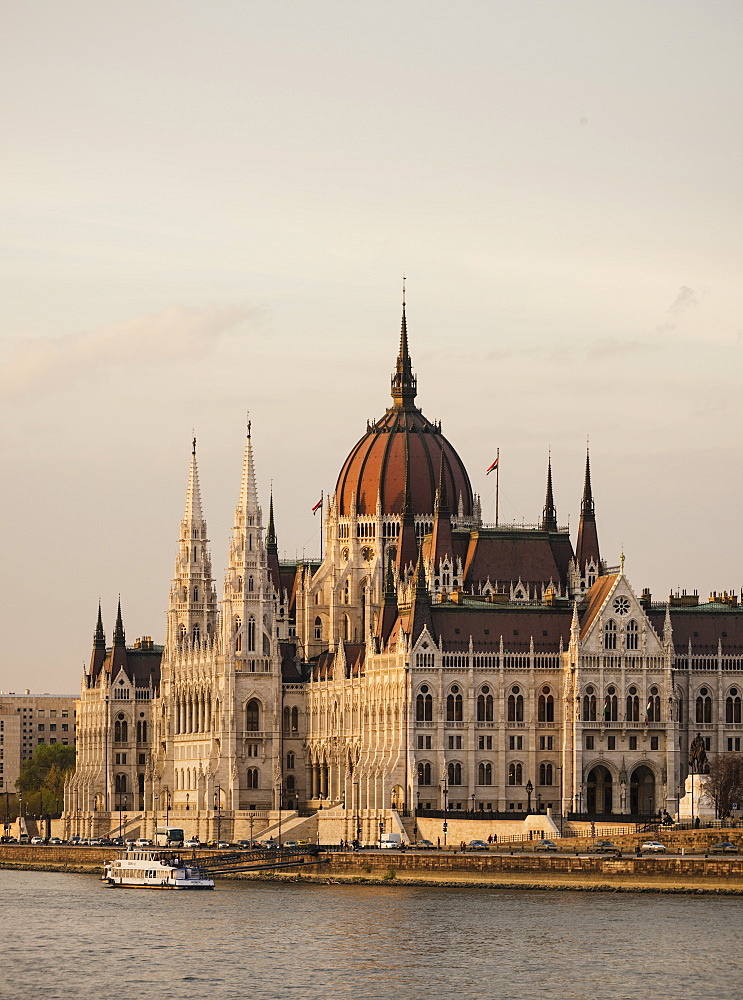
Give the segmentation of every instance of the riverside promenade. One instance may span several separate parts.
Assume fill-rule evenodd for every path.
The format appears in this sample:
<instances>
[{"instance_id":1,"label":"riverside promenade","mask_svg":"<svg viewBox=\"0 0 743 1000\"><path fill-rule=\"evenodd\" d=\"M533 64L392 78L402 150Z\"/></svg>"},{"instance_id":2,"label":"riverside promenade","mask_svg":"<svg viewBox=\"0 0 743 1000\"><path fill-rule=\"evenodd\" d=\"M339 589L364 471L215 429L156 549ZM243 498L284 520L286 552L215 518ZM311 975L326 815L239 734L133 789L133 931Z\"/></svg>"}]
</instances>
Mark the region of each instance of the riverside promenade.
<instances>
[{"instance_id":1,"label":"riverside promenade","mask_svg":"<svg viewBox=\"0 0 743 1000\"><path fill-rule=\"evenodd\" d=\"M646 838L638 834L614 839L623 857L589 854L593 842L587 838L559 840L557 853L534 853L529 844L501 845L487 852L459 853L440 851L333 850L322 854L323 864L314 869L290 868L277 872L226 875L221 877L361 884L396 884L567 890L734 894L743 896L743 854L724 856L708 854L712 845L727 839L743 850L741 831L716 830L662 835L669 853L635 856L636 846ZM0 868L100 874L104 861L116 855L118 849L110 847L38 846L0 845ZM182 853L202 859L224 852L202 849Z\"/></svg>"}]
</instances>

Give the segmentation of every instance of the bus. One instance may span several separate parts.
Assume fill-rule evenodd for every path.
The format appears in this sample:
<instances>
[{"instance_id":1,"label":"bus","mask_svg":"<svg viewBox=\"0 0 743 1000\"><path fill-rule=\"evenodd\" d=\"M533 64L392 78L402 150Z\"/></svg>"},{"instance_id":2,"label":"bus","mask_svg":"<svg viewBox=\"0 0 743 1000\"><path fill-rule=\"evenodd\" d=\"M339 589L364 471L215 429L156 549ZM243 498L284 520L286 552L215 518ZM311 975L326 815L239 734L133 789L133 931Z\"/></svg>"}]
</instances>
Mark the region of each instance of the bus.
<instances>
[{"instance_id":1,"label":"bus","mask_svg":"<svg viewBox=\"0 0 743 1000\"><path fill-rule=\"evenodd\" d=\"M182 828L178 828L167 826L157 828L155 834L155 846L164 847L172 846L177 847L182 847L184 842L184 832Z\"/></svg>"}]
</instances>

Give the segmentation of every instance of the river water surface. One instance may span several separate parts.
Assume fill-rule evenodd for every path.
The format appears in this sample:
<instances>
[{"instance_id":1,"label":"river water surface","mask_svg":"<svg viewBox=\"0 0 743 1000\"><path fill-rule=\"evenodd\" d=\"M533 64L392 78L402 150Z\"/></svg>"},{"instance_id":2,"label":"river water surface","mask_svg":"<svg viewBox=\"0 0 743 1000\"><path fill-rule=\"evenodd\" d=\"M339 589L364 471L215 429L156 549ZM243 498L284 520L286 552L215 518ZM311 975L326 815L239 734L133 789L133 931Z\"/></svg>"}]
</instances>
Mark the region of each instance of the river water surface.
<instances>
[{"instance_id":1,"label":"river water surface","mask_svg":"<svg viewBox=\"0 0 743 1000\"><path fill-rule=\"evenodd\" d=\"M453 1000L458 997L507 1000L742 1000L741 954L743 901L738 897L421 888L221 882L213 892L164 892L109 889L93 876L0 870L0 998L32 997L71 1000L223 1000L235 998L318 1000Z\"/></svg>"}]
</instances>

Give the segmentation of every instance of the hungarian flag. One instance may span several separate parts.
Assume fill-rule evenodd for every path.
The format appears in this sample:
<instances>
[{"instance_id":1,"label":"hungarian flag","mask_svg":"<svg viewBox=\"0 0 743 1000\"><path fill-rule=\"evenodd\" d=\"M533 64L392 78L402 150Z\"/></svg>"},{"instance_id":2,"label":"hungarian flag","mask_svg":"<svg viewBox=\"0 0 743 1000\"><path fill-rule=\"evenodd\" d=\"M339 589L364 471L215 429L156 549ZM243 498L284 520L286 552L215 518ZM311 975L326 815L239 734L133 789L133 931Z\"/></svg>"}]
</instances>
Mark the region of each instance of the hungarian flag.
<instances>
[{"instance_id":1,"label":"hungarian flag","mask_svg":"<svg viewBox=\"0 0 743 1000\"><path fill-rule=\"evenodd\" d=\"M486 475L498 468L499 460L497 457L496 459L492 464L486 471Z\"/></svg>"},{"instance_id":2,"label":"hungarian flag","mask_svg":"<svg viewBox=\"0 0 743 1000\"><path fill-rule=\"evenodd\" d=\"M321 508L323 504L323 500L322 495L320 499L312 508L312 511L313 515Z\"/></svg>"}]
</instances>

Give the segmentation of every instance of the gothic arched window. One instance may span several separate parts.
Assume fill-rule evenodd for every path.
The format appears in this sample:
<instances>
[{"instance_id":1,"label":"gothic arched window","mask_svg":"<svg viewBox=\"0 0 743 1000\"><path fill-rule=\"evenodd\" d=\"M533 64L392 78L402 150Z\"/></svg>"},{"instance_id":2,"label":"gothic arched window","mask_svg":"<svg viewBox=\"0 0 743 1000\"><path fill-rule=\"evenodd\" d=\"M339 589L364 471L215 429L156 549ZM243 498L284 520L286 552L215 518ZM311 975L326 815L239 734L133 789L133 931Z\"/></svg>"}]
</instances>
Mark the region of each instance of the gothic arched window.
<instances>
[{"instance_id":1,"label":"gothic arched window","mask_svg":"<svg viewBox=\"0 0 743 1000\"><path fill-rule=\"evenodd\" d=\"M596 721L597 717L596 715L597 707L595 692L593 688L589 686L586 690L583 701L583 721Z\"/></svg>"},{"instance_id":2,"label":"gothic arched window","mask_svg":"<svg viewBox=\"0 0 743 1000\"><path fill-rule=\"evenodd\" d=\"M419 762L417 769L418 785L431 785L431 764L427 762Z\"/></svg>"},{"instance_id":3,"label":"gothic arched window","mask_svg":"<svg viewBox=\"0 0 743 1000\"><path fill-rule=\"evenodd\" d=\"M543 688L538 700L538 722L554 722L554 700L549 687Z\"/></svg>"},{"instance_id":4,"label":"gothic arched window","mask_svg":"<svg viewBox=\"0 0 743 1000\"><path fill-rule=\"evenodd\" d=\"M463 700L458 685L453 685L451 692L447 697L446 707L447 721L462 721L463 717Z\"/></svg>"},{"instance_id":5,"label":"gothic arched window","mask_svg":"<svg viewBox=\"0 0 743 1000\"><path fill-rule=\"evenodd\" d=\"M248 651L255 652L256 628L255 618L251 615L248 621L247 635Z\"/></svg>"},{"instance_id":6,"label":"gothic arched window","mask_svg":"<svg viewBox=\"0 0 743 1000\"><path fill-rule=\"evenodd\" d=\"M493 721L493 698L487 685L482 688L482 692L478 695L477 704L477 721Z\"/></svg>"},{"instance_id":7,"label":"gothic arched window","mask_svg":"<svg viewBox=\"0 0 743 1000\"><path fill-rule=\"evenodd\" d=\"M508 775L508 784L512 786L523 784L522 773L522 764L519 762L512 762L509 764Z\"/></svg>"},{"instance_id":8,"label":"gothic arched window","mask_svg":"<svg viewBox=\"0 0 743 1000\"><path fill-rule=\"evenodd\" d=\"M627 650L637 650L639 647L639 631L638 624L634 619L627 622L626 633L626 646Z\"/></svg>"},{"instance_id":9,"label":"gothic arched window","mask_svg":"<svg viewBox=\"0 0 743 1000\"><path fill-rule=\"evenodd\" d=\"M314 624L314 640L322 640L322 622L320 617L316 617Z\"/></svg>"},{"instance_id":10,"label":"gothic arched window","mask_svg":"<svg viewBox=\"0 0 743 1000\"><path fill-rule=\"evenodd\" d=\"M603 718L604 721L618 721L618 697L614 687L609 687L604 701Z\"/></svg>"},{"instance_id":11,"label":"gothic arched window","mask_svg":"<svg viewBox=\"0 0 743 1000\"><path fill-rule=\"evenodd\" d=\"M428 689L427 685L423 685L416 699L416 721L432 721L432 697Z\"/></svg>"},{"instance_id":12,"label":"gothic arched window","mask_svg":"<svg viewBox=\"0 0 743 1000\"><path fill-rule=\"evenodd\" d=\"M635 722L639 721L639 698L635 687L630 687L626 700L626 721L631 722Z\"/></svg>"},{"instance_id":13,"label":"gothic arched window","mask_svg":"<svg viewBox=\"0 0 743 1000\"><path fill-rule=\"evenodd\" d=\"M651 687L646 706L647 721L657 723L661 721L661 702L659 693L657 687Z\"/></svg>"},{"instance_id":14,"label":"gothic arched window","mask_svg":"<svg viewBox=\"0 0 743 1000\"><path fill-rule=\"evenodd\" d=\"M609 650L615 650L617 647L617 627L615 622L611 619L604 625L604 649Z\"/></svg>"},{"instance_id":15,"label":"gothic arched window","mask_svg":"<svg viewBox=\"0 0 743 1000\"><path fill-rule=\"evenodd\" d=\"M255 699L248 702L246 709L246 730L248 731L255 732L260 731L260 707L259 702Z\"/></svg>"},{"instance_id":16,"label":"gothic arched window","mask_svg":"<svg viewBox=\"0 0 743 1000\"><path fill-rule=\"evenodd\" d=\"M707 687L702 687L696 700L696 722L703 724L712 722L712 700Z\"/></svg>"},{"instance_id":17,"label":"gothic arched window","mask_svg":"<svg viewBox=\"0 0 743 1000\"><path fill-rule=\"evenodd\" d=\"M548 762L541 762L539 768L539 785L553 785L553 765Z\"/></svg>"},{"instance_id":18,"label":"gothic arched window","mask_svg":"<svg viewBox=\"0 0 743 1000\"><path fill-rule=\"evenodd\" d=\"M247 789L259 789L259 772L257 768L249 768L247 771Z\"/></svg>"},{"instance_id":19,"label":"gothic arched window","mask_svg":"<svg viewBox=\"0 0 743 1000\"><path fill-rule=\"evenodd\" d=\"M507 721L512 722L519 722L523 721L523 698L519 687L515 686L509 695L507 703Z\"/></svg>"},{"instance_id":20,"label":"gothic arched window","mask_svg":"<svg viewBox=\"0 0 743 1000\"><path fill-rule=\"evenodd\" d=\"M448 764L447 772L448 776L448 785L462 785L462 765L458 762L452 762Z\"/></svg>"},{"instance_id":21,"label":"gothic arched window","mask_svg":"<svg viewBox=\"0 0 743 1000\"><path fill-rule=\"evenodd\" d=\"M741 697L737 688L731 688L728 696L726 699L726 723L737 724L741 724Z\"/></svg>"},{"instance_id":22,"label":"gothic arched window","mask_svg":"<svg viewBox=\"0 0 743 1000\"><path fill-rule=\"evenodd\" d=\"M492 764L489 762L481 762L478 767L478 785L492 785Z\"/></svg>"}]
</instances>

